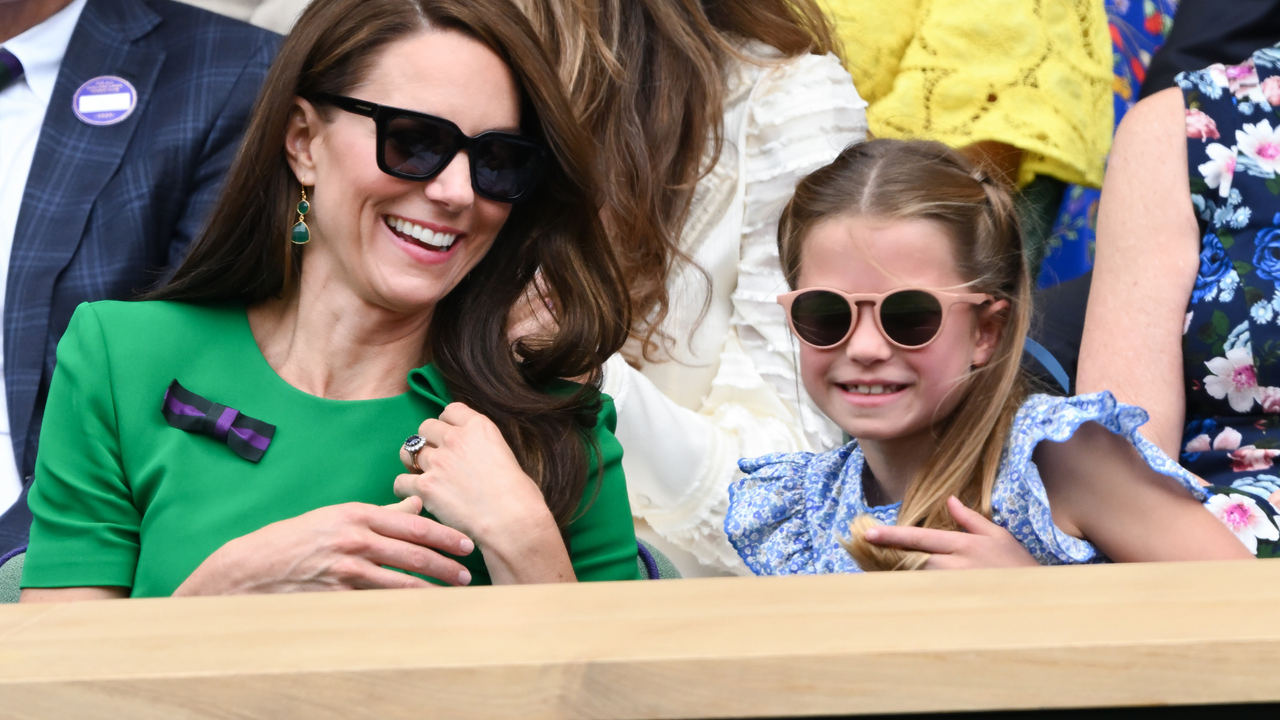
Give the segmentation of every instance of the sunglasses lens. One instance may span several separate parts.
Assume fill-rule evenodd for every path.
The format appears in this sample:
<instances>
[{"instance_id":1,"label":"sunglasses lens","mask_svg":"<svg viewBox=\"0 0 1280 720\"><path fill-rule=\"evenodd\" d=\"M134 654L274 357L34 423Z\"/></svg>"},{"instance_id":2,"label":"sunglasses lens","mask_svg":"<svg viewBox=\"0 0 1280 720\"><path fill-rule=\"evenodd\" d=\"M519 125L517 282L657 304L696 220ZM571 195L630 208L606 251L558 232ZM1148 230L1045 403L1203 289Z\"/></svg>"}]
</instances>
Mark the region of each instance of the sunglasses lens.
<instances>
[{"instance_id":1,"label":"sunglasses lens","mask_svg":"<svg viewBox=\"0 0 1280 720\"><path fill-rule=\"evenodd\" d=\"M907 290L891 294L882 301L880 308L880 323L886 335L895 342L908 347L917 347L926 344L937 334L942 322L942 308L938 299L929 293L917 290Z\"/></svg>"},{"instance_id":2,"label":"sunglasses lens","mask_svg":"<svg viewBox=\"0 0 1280 720\"><path fill-rule=\"evenodd\" d=\"M821 289L802 293L793 300L791 308L791 321L796 334L805 342L818 347L828 347L839 343L848 332L853 321L853 315L849 304L842 296Z\"/></svg>"},{"instance_id":3,"label":"sunglasses lens","mask_svg":"<svg viewBox=\"0 0 1280 720\"><path fill-rule=\"evenodd\" d=\"M538 178L541 153L536 145L498 136L487 136L479 139L472 150L473 176L477 191L488 198L500 201L510 201L522 196Z\"/></svg>"},{"instance_id":4,"label":"sunglasses lens","mask_svg":"<svg viewBox=\"0 0 1280 720\"><path fill-rule=\"evenodd\" d=\"M461 134L447 125L416 117L391 117L386 124L383 148L385 162L390 169L414 178L425 179L432 177L440 172L459 146Z\"/></svg>"}]
</instances>

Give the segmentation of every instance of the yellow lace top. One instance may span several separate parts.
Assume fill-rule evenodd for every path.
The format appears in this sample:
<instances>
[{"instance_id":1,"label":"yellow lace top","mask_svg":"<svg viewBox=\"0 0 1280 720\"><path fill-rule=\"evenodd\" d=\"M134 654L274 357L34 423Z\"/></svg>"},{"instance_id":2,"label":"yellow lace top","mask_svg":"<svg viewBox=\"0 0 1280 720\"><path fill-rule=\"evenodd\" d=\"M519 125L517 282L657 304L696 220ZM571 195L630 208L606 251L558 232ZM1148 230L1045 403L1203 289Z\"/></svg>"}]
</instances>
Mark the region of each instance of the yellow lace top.
<instances>
[{"instance_id":1,"label":"yellow lace top","mask_svg":"<svg viewBox=\"0 0 1280 720\"><path fill-rule=\"evenodd\" d=\"M986 140L1006 143L1025 151L1018 181L1023 185L1038 174L1094 186L1100 185L1113 129L1111 48L1103 0L826 0L844 48L845 62L862 97L870 103L866 116L874 136L936 139L956 147Z\"/></svg>"}]
</instances>

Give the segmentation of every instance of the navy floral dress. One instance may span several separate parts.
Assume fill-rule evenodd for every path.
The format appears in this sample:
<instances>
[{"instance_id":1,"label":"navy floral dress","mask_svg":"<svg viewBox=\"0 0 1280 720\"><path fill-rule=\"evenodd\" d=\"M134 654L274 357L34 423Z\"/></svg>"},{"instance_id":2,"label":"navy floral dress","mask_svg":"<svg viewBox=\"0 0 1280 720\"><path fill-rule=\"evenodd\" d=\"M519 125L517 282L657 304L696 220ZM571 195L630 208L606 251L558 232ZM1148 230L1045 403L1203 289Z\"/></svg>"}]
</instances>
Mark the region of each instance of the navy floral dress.
<instances>
[{"instance_id":1,"label":"navy floral dress","mask_svg":"<svg viewBox=\"0 0 1280 720\"><path fill-rule=\"evenodd\" d=\"M1274 467L1280 454L1280 142L1280 47L1258 51L1247 63L1235 66L1214 65L1204 70L1178 75L1177 82L1184 94L1191 194L1202 237L1199 271L1184 323L1183 351L1187 419L1180 460L1185 467L1205 480L1212 494L1206 505L1262 558L1280 556L1277 508L1280 504L1280 468Z\"/></svg>"}]
</instances>

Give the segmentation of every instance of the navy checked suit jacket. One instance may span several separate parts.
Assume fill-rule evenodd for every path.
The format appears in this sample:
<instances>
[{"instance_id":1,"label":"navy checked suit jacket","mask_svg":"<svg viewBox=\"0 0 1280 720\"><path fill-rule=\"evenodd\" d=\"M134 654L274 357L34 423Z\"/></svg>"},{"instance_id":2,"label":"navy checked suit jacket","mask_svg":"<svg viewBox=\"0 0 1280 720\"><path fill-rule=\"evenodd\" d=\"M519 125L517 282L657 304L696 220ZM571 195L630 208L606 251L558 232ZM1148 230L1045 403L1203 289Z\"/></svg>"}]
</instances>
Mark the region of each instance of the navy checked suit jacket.
<instances>
[{"instance_id":1,"label":"navy checked suit jacket","mask_svg":"<svg viewBox=\"0 0 1280 720\"><path fill-rule=\"evenodd\" d=\"M33 473L39 430L58 343L79 303L107 299L127 299L153 287L179 262L213 206L279 42L279 35L171 0L88 0L73 34L47 110L18 217L9 267L3 318L6 397L17 466L25 479ZM139 94L134 112L120 124L96 127L81 122L72 111L72 95L86 80L110 74L128 79ZM25 495L0 522L0 548L26 538Z\"/></svg>"}]
</instances>

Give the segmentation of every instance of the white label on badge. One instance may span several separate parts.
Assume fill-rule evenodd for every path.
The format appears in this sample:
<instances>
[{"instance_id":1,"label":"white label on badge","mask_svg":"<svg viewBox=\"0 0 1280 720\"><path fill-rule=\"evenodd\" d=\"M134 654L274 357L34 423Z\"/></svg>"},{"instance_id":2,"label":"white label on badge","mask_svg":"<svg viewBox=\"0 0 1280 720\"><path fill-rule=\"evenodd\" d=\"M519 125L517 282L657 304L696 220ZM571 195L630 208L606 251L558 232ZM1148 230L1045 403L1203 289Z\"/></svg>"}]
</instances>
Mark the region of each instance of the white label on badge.
<instances>
[{"instance_id":1,"label":"white label on badge","mask_svg":"<svg viewBox=\"0 0 1280 720\"><path fill-rule=\"evenodd\" d=\"M125 92L100 95L88 95L78 98L80 112L85 113L120 111L128 110L132 103L132 94Z\"/></svg>"}]
</instances>

